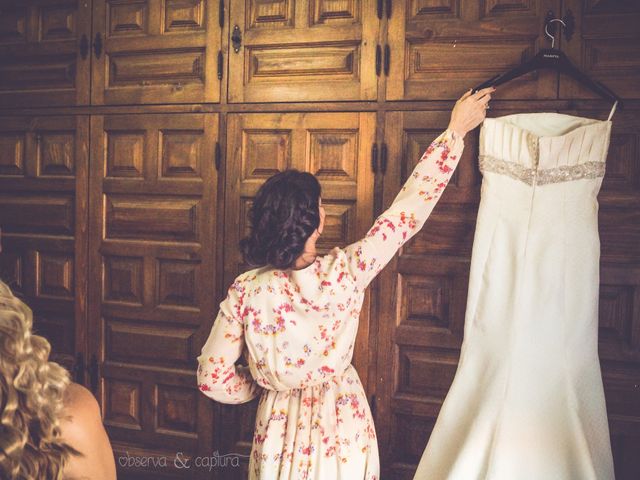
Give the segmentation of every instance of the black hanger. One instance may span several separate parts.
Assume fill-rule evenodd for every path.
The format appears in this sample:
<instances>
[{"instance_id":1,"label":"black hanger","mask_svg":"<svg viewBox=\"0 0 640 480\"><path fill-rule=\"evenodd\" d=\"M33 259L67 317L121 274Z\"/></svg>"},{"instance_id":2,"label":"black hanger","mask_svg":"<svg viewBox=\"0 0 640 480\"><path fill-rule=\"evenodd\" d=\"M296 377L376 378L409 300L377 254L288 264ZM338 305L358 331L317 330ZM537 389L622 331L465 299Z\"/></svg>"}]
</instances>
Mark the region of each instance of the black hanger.
<instances>
[{"instance_id":1,"label":"black hanger","mask_svg":"<svg viewBox=\"0 0 640 480\"><path fill-rule=\"evenodd\" d=\"M552 47L549 49L542 49L532 58L528 61L504 73L495 76L474 88L474 92L487 87L500 85L535 70L546 69L553 69L561 73L567 74L589 89L612 102L618 102L618 106L622 105L620 98L603 84L591 78L577 68L563 52L553 47L555 42L554 38L548 31L548 24L557 21L565 25L563 21L559 19L552 19L545 27L545 32L552 40Z\"/></svg>"}]
</instances>

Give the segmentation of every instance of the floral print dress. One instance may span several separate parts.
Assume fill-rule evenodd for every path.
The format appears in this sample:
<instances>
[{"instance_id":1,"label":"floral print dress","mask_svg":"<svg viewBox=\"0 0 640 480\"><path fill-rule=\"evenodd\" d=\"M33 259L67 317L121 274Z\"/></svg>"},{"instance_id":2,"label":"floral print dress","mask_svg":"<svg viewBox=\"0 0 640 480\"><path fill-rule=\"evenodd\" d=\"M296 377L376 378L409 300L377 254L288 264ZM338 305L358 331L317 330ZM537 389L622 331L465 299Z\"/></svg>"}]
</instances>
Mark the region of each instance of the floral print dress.
<instances>
[{"instance_id":1,"label":"floral print dress","mask_svg":"<svg viewBox=\"0 0 640 480\"><path fill-rule=\"evenodd\" d=\"M198 379L199 389L212 399L225 403L244 403L260 395L249 469L250 479L351 480L375 480L379 478L378 448L373 420L361 382L351 362L360 313L366 287L395 254L397 250L421 228L436 204L456 167L463 148L463 139L447 129L429 146L390 208L377 219L365 238L343 249L337 248L302 270L278 270L266 266L240 275L230 287L208 339L199 358ZM248 351L248 368L235 365L246 347Z\"/></svg>"}]
</instances>

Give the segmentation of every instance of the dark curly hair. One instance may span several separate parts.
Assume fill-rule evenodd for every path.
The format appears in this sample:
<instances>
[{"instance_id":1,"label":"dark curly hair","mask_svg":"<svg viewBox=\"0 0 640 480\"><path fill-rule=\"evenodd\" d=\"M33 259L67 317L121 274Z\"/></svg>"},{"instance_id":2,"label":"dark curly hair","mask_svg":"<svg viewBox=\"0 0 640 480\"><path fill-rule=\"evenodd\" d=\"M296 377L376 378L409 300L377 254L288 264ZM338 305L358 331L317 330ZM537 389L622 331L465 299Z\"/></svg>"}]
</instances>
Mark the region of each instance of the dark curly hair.
<instances>
[{"instance_id":1,"label":"dark curly hair","mask_svg":"<svg viewBox=\"0 0 640 480\"><path fill-rule=\"evenodd\" d=\"M319 225L320 221L319 202L321 191L320 183L312 174L292 169L273 175L259 189L249 213L251 228L249 235L240 241L240 248L246 263L253 266L270 265L278 269L288 269L293 265L296 259L303 251L305 243Z\"/></svg>"}]
</instances>

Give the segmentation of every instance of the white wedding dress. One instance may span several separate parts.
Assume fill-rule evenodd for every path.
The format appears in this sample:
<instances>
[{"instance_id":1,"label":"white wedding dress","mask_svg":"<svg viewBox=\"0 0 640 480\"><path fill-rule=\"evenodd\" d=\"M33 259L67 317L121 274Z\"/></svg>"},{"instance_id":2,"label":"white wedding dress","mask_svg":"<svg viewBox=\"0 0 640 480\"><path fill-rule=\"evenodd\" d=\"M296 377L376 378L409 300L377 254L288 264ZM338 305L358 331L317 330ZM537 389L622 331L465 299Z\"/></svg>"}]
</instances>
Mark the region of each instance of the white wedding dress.
<instances>
[{"instance_id":1,"label":"white wedding dress","mask_svg":"<svg viewBox=\"0 0 640 480\"><path fill-rule=\"evenodd\" d=\"M457 372L415 476L415 480L613 480L613 465L602 380L597 349L600 247L597 224L598 205L596 197L601 186L611 129L610 117L605 121L553 113L527 113L485 119L480 136L480 168L484 176L472 256L463 345Z\"/></svg>"}]
</instances>

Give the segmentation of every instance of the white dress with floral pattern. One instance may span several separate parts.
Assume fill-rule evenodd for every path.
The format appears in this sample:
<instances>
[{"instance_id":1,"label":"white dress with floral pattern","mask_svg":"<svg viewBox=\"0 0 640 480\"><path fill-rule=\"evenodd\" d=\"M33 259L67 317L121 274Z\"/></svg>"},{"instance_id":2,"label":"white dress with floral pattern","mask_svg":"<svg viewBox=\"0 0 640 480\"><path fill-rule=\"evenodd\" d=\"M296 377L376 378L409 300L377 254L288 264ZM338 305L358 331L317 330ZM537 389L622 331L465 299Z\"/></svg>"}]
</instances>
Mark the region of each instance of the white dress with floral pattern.
<instances>
[{"instance_id":1,"label":"white dress with floral pattern","mask_svg":"<svg viewBox=\"0 0 640 480\"><path fill-rule=\"evenodd\" d=\"M366 287L395 254L397 250L421 228L440 197L458 162L463 146L462 138L447 129L429 146L390 208L377 219L365 238L343 249L337 248L302 270L278 270L266 266L240 275L230 288L198 361L198 385L204 394L222 403L243 403L261 395L257 413L249 471L250 479L375 480L379 478L379 460L374 424L361 382L351 362L360 313ZM249 368L235 365L246 347Z\"/></svg>"}]
</instances>

